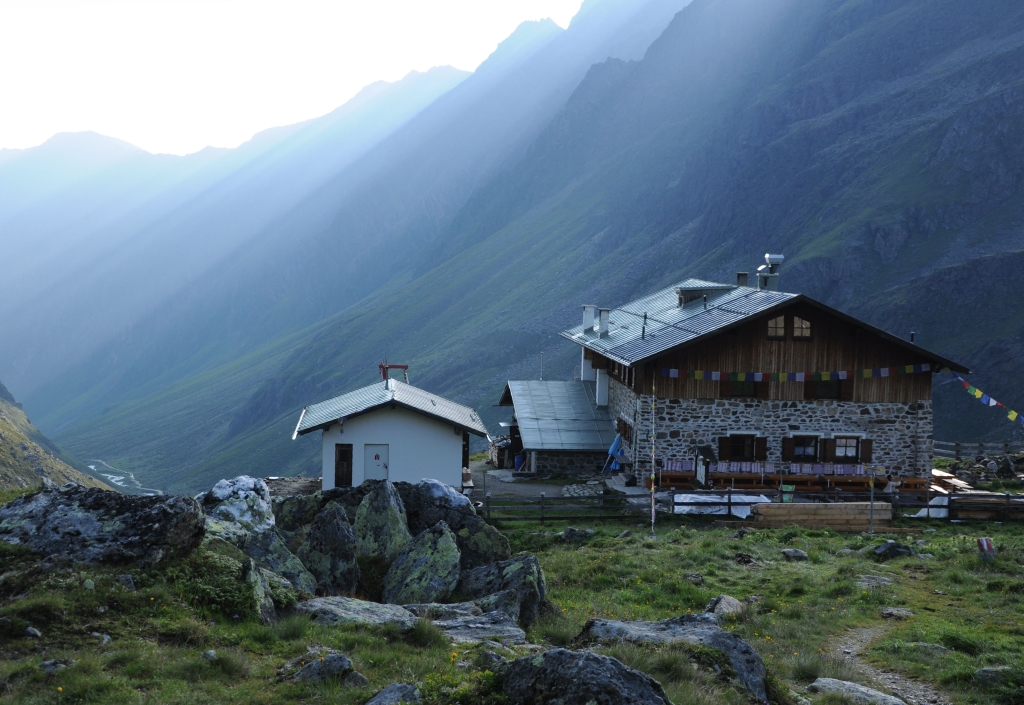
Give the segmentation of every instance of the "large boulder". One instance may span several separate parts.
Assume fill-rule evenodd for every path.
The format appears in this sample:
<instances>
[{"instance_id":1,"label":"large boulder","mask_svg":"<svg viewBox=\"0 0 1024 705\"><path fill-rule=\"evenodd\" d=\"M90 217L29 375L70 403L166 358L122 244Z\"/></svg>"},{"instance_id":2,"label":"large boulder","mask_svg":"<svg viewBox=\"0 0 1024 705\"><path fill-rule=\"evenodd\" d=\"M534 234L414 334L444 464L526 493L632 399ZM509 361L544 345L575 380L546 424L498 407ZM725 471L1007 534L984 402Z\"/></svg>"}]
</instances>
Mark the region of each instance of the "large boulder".
<instances>
[{"instance_id":1,"label":"large boulder","mask_svg":"<svg viewBox=\"0 0 1024 705\"><path fill-rule=\"evenodd\" d=\"M316 579L288 548L276 530L276 519L271 507L269 490L261 479L243 476L230 480L220 480L212 490L196 497L207 511L205 540L209 546L222 541L236 547L263 567L288 580L295 589L312 594L316 587Z\"/></svg>"},{"instance_id":2,"label":"large boulder","mask_svg":"<svg viewBox=\"0 0 1024 705\"><path fill-rule=\"evenodd\" d=\"M509 559L512 555L508 538L476 515L465 519L461 528L454 530L461 557L460 562L462 568L469 569Z\"/></svg>"},{"instance_id":3,"label":"large boulder","mask_svg":"<svg viewBox=\"0 0 1024 705\"><path fill-rule=\"evenodd\" d=\"M636 621L632 622L597 619L592 619L587 622L577 640L583 643L612 643L623 641L638 643L686 643L710 647L722 653L728 660L736 674L737 680L760 702L767 700L765 680L766 670L762 659L752 647L735 633L721 629L714 614L689 615L657 622Z\"/></svg>"},{"instance_id":4,"label":"large boulder","mask_svg":"<svg viewBox=\"0 0 1024 705\"><path fill-rule=\"evenodd\" d=\"M296 555L317 580L317 591L322 594L334 595L354 593L359 583L360 574L356 553L356 542L355 535L341 504L331 501L317 515Z\"/></svg>"},{"instance_id":5,"label":"large boulder","mask_svg":"<svg viewBox=\"0 0 1024 705\"><path fill-rule=\"evenodd\" d=\"M579 652L562 649L553 649L538 655L523 657L497 667L496 674L500 679L504 693L512 705L532 705L540 702L567 705L671 705L661 685L648 675L628 667L616 659L588 652Z\"/></svg>"},{"instance_id":6,"label":"large boulder","mask_svg":"<svg viewBox=\"0 0 1024 705\"><path fill-rule=\"evenodd\" d=\"M434 602L441 602L447 599L458 582L460 573L460 556L454 536L443 521L421 533L404 548L393 561L384 579L383 596L385 602L396 604Z\"/></svg>"},{"instance_id":7,"label":"large boulder","mask_svg":"<svg viewBox=\"0 0 1024 705\"><path fill-rule=\"evenodd\" d=\"M461 572L460 578L453 594L457 600L476 600L506 590L512 590L518 595L520 606L520 623L524 626L529 626L539 617L547 605L546 588L543 572L536 556L524 553L507 560Z\"/></svg>"},{"instance_id":8,"label":"large boulder","mask_svg":"<svg viewBox=\"0 0 1024 705\"><path fill-rule=\"evenodd\" d=\"M0 508L0 540L24 546L33 552L44 556L57 555L75 562L91 564L122 564L126 563L154 564L166 559L186 555L200 545L205 533L205 515L199 503L187 496L145 496L127 495L69 483L57 489L48 489L16 499Z\"/></svg>"},{"instance_id":9,"label":"large boulder","mask_svg":"<svg viewBox=\"0 0 1024 705\"><path fill-rule=\"evenodd\" d=\"M329 626L353 624L375 626L394 624L404 631L410 629L415 625L417 617L412 613L397 605L383 604L339 596L317 598L299 603L294 610L300 614L307 614L318 624Z\"/></svg>"},{"instance_id":10,"label":"large boulder","mask_svg":"<svg viewBox=\"0 0 1024 705\"><path fill-rule=\"evenodd\" d=\"M408 527L404 504L394 485L386 480L375 484L359 504L356 514L354 525L358 556L381 558L390 564L413 539Z\"/></svg>"},{"instance_id":11,"label":"large boulder","mask_svg":"<svg viewBox=\"0 0 1024 705\"><path fill-rule=\"evenodd\" d=\"M298 495L282 497L272 497L272 508L275 519L275 527L289 549L293 552L297 552L322 506L325 506L321 493L317 493L309 495Z\"/></svg>"},{"instance_id":12,"label":"large boulder","mask_svg":"<svg viewBox=\"0 0 1024 705\"><path fill-rule=\"evenodd\" d=\"M433 621L434 625L442 629L451 640L456 643L470 643L486 641L496 641L506 644L526 644L526 637L525 633L512 618L503 612L497 611L477 616L465 616Z\"/></svg>"},{"instance_id":13,"label":"large boulder","mask_svg":"<svg viewBox=\"0 0 1024 705\"><path fill-rule=\"evenodd\" d=\"M418 687L414 684L402 683L393 683L380 691L364 704L366 705L390 705L413 704L422 702L422 696Z\"/></svg>"},{"instance_id":14,"label":"large boulder","mask_svg":"<svg viewBox=\"0 0 1024 705\"><path fill-rule=\"evenodd\" d=\"M447 603L425 603L403 604L403 607L419 617L434 620L444 620L462 617L474 617L493 612L502 612L515 622L518 622L520 602L517 593L512 590L506 590L469 602Z\"/></svg>"}]
</instances>

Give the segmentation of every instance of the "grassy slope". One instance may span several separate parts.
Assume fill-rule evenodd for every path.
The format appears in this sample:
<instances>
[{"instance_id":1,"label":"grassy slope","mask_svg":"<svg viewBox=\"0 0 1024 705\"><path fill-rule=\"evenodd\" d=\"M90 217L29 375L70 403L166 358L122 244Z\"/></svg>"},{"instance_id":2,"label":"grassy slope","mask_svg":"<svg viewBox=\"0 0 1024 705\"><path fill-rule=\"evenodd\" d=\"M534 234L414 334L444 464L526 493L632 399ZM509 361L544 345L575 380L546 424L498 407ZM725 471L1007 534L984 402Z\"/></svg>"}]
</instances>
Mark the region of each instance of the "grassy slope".
<instances>
[{"instance_id":1,"label":"grassy slope","mask_svg":"<svg viewBox=\"0 0 1024 705\"><path fill-rule=\"evenodd\" d=\"M897 535L897 541L926 540L931 559L911 558L878 564L860 553L842 554L871 544L867 536L791 528L753 532L742 539L730 538L733 530L666 521L652 540L639 528L631 539L614 539L622 526L607 525L585 546L567 546L542 533L562 526L519 526L508 532L515 547L539 553L558 614L541 619L529 632L533 642L568 646L588 618L657 619L700 610L713 595L761 596L760 602L728 626L757 648L773 676L798 689L819 675L865 682L851 663L826 655L832 639L849 627L879 627L883 632L872 644L867 656L874 664L936 684L959 705L1019 702L1024 695L1024 641L1021 629L1020 564L1024 559L1024 535L1018 525L973 526L932 523L935 534ZM156 701L250 703L320 702L362 703L371 692L329 685L301 685L276 680L276 670L317 643L348 654L374 690L396 680L428 681L428 702L484 702L478 689L487 678L471 665L474 649L449 649L426 629L411 639L384 631L317 627L292 620L267 628L199 604L203 591L173 580L173 568L135 574L141 591L129 594L114 583L121 570L93 568L44 575L40 580L12 572L0 579L0 615L12 620L14 632L0 633L0 682L6 685L6 703L138 702L141 694ZM707 654L687 649L616 646L600 649L656 676L677 705L747 702L729 681L713 673ZM982 689L972 681L973 670L984 665L1013 666L1010 682L1002 689ZM993 563L979 561L972 537L978 531L992 536L1001 552ZM79 663L51 678L34 667L43 658L76 658ZM857 574L887 575L895 580L891 588L864 591L854 586ZM905 622L887 622L879 616L882 606L909 607L916 615ZM811 555L806 563L782 561L782 547L800 547ZM0 543L5 563L29 565L32 559ZM908 645L920 641L943 644L951 650L936 656ZM29 622L44 632L41 642L19 636ZM111 644L99 647L91 631L112 635ZM740 551L756 560L747 567L731 560ZM211 647L219 659L211 664L198 656ZM705 581L697 587L685 576L699 572ZM28 595L12 601L11 595L24 589ZM85 578L95 581L95 590L84 588Z\"/></svg>"},{"instance_id":2,"label":"grassy slope","mask_svg":"<svg viewBox=\"0 0 1024 705\"><path fill-rule=\"evenodd\" d=\"M0 400L0 490L37 487L46 477L59 485L71 481L84 485L109 489L108 485L68 464L77 462L40 433L31 423L23 411L13 404L13 398L5 394ZM6 391L0 384L0 390Z\"/></svg>"}]
</instances>

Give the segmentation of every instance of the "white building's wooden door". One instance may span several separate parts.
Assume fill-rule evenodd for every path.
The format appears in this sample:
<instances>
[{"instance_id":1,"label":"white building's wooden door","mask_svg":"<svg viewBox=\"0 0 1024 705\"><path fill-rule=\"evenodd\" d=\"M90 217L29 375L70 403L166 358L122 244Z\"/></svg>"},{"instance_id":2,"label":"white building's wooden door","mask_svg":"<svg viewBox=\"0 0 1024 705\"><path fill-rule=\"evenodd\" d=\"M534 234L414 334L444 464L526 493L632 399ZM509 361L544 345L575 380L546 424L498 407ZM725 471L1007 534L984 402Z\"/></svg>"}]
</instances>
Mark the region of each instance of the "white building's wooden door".
<instances>
[{"instance_id":1,"label":"white building's wooden door","mask_svg":"<svg viewBox=\"0 0 1024 705\"><path fill-rule=\"evenodd\" d=\"M365 444L364 467L364 478L368 480L381 479L388 479L389 448L389 444Z\"/></svg>"}]
</instances>

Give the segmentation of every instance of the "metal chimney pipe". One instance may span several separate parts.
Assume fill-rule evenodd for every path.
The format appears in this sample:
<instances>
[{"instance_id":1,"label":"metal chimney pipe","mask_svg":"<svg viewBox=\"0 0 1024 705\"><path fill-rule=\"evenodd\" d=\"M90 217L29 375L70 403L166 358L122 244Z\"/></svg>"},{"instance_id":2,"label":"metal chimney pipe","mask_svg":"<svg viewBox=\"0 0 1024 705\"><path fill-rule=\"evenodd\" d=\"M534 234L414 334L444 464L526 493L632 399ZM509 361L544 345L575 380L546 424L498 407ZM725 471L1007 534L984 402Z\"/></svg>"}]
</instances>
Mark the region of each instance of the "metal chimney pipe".
<instances>
[{"instance_id":1,"label":"metal chimney pipe","mask_svg":"<svg viewBox=\"0 0 1024 705\"><path fill-rule=\"evenodd\" d=\"M739 286L748 286L748 280L749 272L736 272L737 284Z\"/></svg>"}]
</instances>

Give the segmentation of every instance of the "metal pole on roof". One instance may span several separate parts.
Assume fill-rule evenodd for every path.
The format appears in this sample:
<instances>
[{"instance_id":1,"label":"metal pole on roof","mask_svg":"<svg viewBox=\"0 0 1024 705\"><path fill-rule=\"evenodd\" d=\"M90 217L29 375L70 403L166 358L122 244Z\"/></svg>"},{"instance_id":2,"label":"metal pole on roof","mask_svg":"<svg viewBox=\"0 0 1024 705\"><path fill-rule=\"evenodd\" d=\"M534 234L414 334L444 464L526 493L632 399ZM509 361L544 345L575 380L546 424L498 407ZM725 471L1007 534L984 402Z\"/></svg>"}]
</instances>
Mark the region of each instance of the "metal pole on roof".
<instances>
[{"instance_id":1,"label":"metal pole on roof","mask_svg":"<svg viewBox=\"0 0 1024 705\"><path fill-rule=\"evenodd\" d=\"M655 429L656 413L656 374L652 372L651 432L651 471L650 475L651 485L651 536L655 538L655 517L656 513L655 488L656 468L655 445L656 433Z\"/></svg>"},{"instance_id":2,"label":"metal pole on roof","mask_svg":"<svg viewBox=\"0 0 1024 705\"><path fill-rule=\"evenodd\" d=\"M544 371L544 353L545 352L541 351L540 356L540 380L543 381Z\"/></svg>"}]
</instances>

